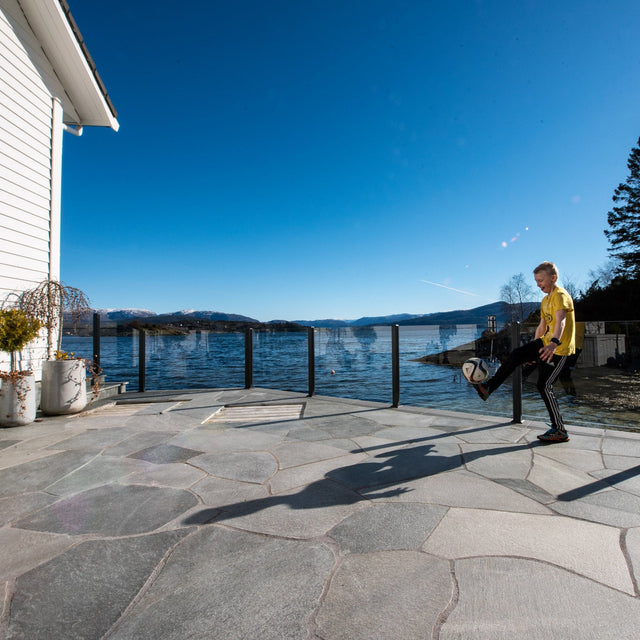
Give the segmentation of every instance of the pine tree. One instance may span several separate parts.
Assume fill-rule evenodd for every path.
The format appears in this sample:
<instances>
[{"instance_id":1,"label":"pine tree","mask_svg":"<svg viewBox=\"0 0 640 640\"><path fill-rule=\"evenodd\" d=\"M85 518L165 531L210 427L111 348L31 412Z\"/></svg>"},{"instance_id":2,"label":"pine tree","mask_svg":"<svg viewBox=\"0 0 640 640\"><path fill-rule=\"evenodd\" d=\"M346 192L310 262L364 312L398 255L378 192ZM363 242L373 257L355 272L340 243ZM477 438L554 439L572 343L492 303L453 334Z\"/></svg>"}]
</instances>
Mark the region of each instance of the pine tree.
<instances>
[{"instance_id":1,"label":"pine tree","mask_svg":"<svg viewBox=\"0 0 640 640\"><path fill-rule=\"evenodd\" d=\"M627 163L630 173L626 183L618 185L612 198L615 203L620 203L608 213L608 223L610 228L604 231L610 243L609 253L620 261L620 274L635 278L640 278L640 138L637 147L632 149Z\"/></svg>"}]
</instances>

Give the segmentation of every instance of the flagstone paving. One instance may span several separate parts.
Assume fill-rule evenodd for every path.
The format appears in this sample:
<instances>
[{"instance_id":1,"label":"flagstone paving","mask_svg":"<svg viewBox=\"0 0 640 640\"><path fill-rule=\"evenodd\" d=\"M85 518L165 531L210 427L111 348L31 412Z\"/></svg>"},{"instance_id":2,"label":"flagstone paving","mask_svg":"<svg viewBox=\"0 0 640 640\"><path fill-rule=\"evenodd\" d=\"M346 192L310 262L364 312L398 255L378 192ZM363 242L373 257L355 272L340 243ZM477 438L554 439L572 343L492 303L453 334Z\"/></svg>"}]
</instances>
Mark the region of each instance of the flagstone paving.
<instances>
[{"instance_id":1,"label":"flagstone paving","mask_svg":"<svg viewBox=\"0 0 640 640\"><path fill-rule=\"evenodd\" d=\"M78 415L55 417L0 432L0 584L4 592L0 637L9 640L198 640L375 640L628 639L637 638L640 621L640 433L570 426L570 442L543 446L535 437L547 427L540 423L511 424L501 418L380 404L256 388L130 393Z\"/></svg>"}]
</instances>

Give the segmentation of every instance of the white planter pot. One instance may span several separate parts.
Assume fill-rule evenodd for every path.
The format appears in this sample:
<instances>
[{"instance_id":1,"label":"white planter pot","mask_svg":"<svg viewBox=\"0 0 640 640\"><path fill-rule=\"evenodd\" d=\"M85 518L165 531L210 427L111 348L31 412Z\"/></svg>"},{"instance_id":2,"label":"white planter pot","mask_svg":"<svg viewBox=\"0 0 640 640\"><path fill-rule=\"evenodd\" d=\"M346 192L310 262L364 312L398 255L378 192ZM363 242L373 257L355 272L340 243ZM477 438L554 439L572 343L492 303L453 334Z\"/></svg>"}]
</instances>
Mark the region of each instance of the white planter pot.
<instances>
[{"instance_id":1,"label":"white planter pot","mask_svg":"<svg viewBox=\"0 0 640 640\"><path fill-rule=\"evenodd\" d=\"M35 376L32 374L26 374L11 380L0 380L0 426L5 427L24 426L34 421L36 416L36 393Z\"/></svg>"},{"instance_id":2,"label":"white planter pot","mask_svg":"<svg viewBox=\"0 0 640 640\"><path fill-rule=\"evenodd\" d=\"M52 415L70 414L80 412L87 405L86 382L86 368L84 362L80 360L53 360L43 362L41 390L41 409L45 414Z\"/></svg>"}]
</instances>

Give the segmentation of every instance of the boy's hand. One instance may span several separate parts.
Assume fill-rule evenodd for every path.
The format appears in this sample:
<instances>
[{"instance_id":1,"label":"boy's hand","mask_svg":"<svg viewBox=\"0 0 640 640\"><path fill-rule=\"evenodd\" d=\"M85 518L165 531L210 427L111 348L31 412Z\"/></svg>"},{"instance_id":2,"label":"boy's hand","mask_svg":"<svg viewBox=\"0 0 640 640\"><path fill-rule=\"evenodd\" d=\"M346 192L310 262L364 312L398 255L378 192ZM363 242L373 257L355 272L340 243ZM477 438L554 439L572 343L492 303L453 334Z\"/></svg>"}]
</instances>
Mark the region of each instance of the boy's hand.
<instances>
[{"instance_id":1,"label":"boy's hand","mask_svg":"<svg viewBox=\"0 0 640 640\"><path fill-rule=\"evenodd\" d=\"M539 350L540 358L543 362L550 362L552 359L555 352L556 347L555 343L549 343L543 347Z\"/></svg>"}]
</instances>

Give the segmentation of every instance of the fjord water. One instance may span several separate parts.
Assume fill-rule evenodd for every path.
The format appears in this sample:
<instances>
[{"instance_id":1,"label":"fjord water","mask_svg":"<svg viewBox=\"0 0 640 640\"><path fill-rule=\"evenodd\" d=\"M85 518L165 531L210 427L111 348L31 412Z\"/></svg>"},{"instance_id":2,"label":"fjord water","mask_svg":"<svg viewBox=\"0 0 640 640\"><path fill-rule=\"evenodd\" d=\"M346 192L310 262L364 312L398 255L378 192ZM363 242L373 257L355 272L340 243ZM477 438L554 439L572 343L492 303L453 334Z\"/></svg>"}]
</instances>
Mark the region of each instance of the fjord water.
<instances>
[{"instance_id":1,"label":"fjord water","mask_svg":"<svg viewBox=\"0 0 640 640\"><path fill-rule=\"evenodd\" d=\"M480 400L472 386L464 380L459 367L418 362L419 358L471 343L479 337L485 327L476 325L400 326L400 403L406 405L500 416L512 417L512 389L507 383L485 403ZM315 329L315 394L392 403L391 326ZM243 333L218 333L203 331L180 336L146 334L146 389L188 389L245 386L245 338ZM303 392L308 392L308 340L306 332L255 332L253 340L253 386ZM105 336L101 338L101 366L108 381L128 381L128 391L138 390L138 338ZM581 403L556 387L562 412L568 424L595 424L640 427L637 416L613 413L607 408ZM547 420L546 412L533 384L524 384L523 413L527 419ZM62 349L91 360L92 337L64 336Z\"/></svg>"}]
</instances>

